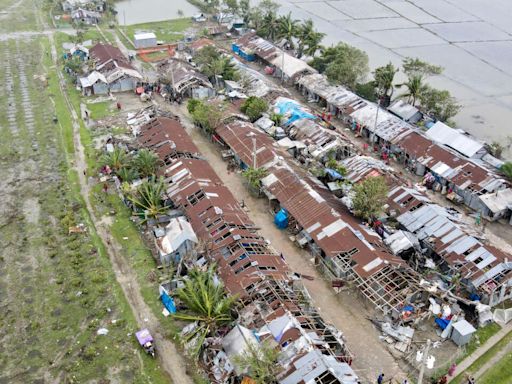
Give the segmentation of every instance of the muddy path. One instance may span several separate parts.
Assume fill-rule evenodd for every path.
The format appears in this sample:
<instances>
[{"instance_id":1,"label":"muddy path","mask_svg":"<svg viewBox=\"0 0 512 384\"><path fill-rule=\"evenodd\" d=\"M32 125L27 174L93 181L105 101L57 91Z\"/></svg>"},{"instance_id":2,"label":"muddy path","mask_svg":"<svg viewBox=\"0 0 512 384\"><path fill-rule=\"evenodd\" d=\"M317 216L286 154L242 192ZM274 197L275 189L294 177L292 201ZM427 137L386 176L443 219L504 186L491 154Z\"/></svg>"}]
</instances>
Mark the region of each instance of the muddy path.
<instances>
[{"instance_id":1,"label":"muddy path","mask_svg":"<svg viewBox=\"0 0 512 384\"><path fill-rule=\"evenodd\" d=\"M77 171L79 178L80 190L93 222L98 224L96 228L98 233L106 247L117 280L120 285L137 321L141 328L148 328L154 337L158 355L161 365L175 384L193 384L192 380L187 374L185 361L173 343L160 332L162 328L157 318L143 299L136 275L122 253L122 248L110 234L108 228L94 213L90 199L91 189L85 175L87 167L84 148L80 140L80 126L77 114L67 98L67 94L63 88L64 80L62 73L58 72L62 92L66 99L68 108L72 116L73 124L73 136L75 151L73 168ZM50 36L52 48L51 52L53 60L57 64L57 53L53 36Z\"/></svg>"}]
</instances>

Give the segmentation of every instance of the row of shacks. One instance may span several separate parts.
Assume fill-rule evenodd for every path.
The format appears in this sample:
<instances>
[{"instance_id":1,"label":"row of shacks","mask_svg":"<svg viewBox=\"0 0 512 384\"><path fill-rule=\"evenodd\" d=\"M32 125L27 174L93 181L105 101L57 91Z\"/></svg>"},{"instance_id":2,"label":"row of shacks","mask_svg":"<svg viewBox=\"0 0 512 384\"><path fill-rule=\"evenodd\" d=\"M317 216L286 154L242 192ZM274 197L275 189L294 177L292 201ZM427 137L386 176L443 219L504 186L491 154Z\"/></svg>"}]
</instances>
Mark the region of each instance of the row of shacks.
<instances>
[{"instance_id":1,"label":"row of shacks","mask_svg":"<svg viewBox=\"0 0 512 384\"><path fill-rule=\"evenodd\" d=\"M236 162L242 169L252 166L267 168L269 174L262 181L262 190L268 198L273 212L277 213L284 209L288 219L287 227L292 233L298 244L309 249L332 280L355 281L362 291L379 309L397 316L405 305L425 298L418 294L421 290L419 271L432 270L441 265L444 278L432 280L442 290L450 287L450 282L454 276L460 276L463 289L457 296L464 301L477 300L493 306L512 296L512 265L509 261L510 255L494 247L485 245L468 225L464 225L456 213L434 204L422 193L410 186L407 181L384 162L367 156L357 155L347 157L339 162L347 169L343 185L346 189L339 195L336 190L341 184L322 179L323 183L291 159L296 153L283 144L284 139L274 142L260 129L247 121L235 121L219 127L216 131L217 140L230 149ZM407 195L390 193L387 212L390 220L396 217L400 231L392 238L407 243L408 247L402 246L394 250L382 241L393 234L394 230L383 225L383 231L378 234L372 229L356 220L350 212L350 186L373 176L383 176L393 192L395 187L408 191ZM419 202L410 207L411 222L405 220L406 212L402 209L411 201ZM404 249L418 255L412 260L404 256ZM424 265L427 258L433 258L434 264ZM413 217L418 219L412 226ZM418 264L417 257L423 260ZM420 204L426 205L421 210Z\"/></svg>"},{"instance_id":2,"label":"row of shacks","mask_svg":"<svg viewBox=\"0 0 512 384\"><path fill-rule=\"evenodd\" d=\"M424 299L418 271L425 271L425 261L434 251L440 259L448 256L441 248L429 252L428 238L402 225L406 237L416 246L408 250L417 254L413 261L397 257L403 249L392 252L381 239L394 233L385 227L378 234L353 218L350 212L350 191L342 191L335 172L329 172L320 182L304 169L312 165L325 164L329 158L340 159L347 170L346 181L356 183L372 176L384 176L389 185L409 187L408 182L385 163L366 156L360 156L350 141L342 133L329 129L325 116L318 116L308 108L289 98L289 93L235 58L234 63L243 76L250 79L249 86L240 87L235 97L231 98L235 106L240 93L262 97L271 103L273 110L284 117L279 127L273 127L269 118L264 116L253 124L232 116L217 128L212 139L228 149L234 162L243 169L250 167L267 169L269 175L262 180L262 190L269 199L273 213L284 213L288 228L299 245L306 247L315 255L317 261L335 284L351 281L358 285L365 296L384 312L399 316L404 305ZM376 106L339 87L331 87L321 76L302 71L295 76L302 90L314 89L321 95L308 93L308 97L323 97L338 106L334 110L331 104L324 104L332 115L344 119L364 136L376 133L372 140L379 148L396 151L391 145L387 146L383 139L399 138L397 147L406 148L409 154L425 140L430 143L423 154L416 150L416 161L412 161L410 155L405 156L420 174L427 172L440 185L444 182L432 169L439 171L442 157L453 166L449 184L452 194L466 193L474 199L498 205L498 201L490 196L506 195L510 188L495 190L492 195L470 194L476 183L503 188L505 183L473 158L485 157L483 147L463 136L456 139L472 148L465 150L463 145L453 145L473 160L454 154L445 146L431 142L428 138L395 116L381 109L376 131L374 122ZM459 298L479 298L482 302L494 305L512 296L510 269L506 254L494 248L489 248L495 260L488 259L488 264L479 264L470 258L451 263L447 261L444 279L434 279L441 290L451 288L450 280L460 272L460 263L466 263L468 269L478 268L489 281L471 281L468 274L461 276L464 289ZM274 48L262 43L260 38L250 35L237 41L238 53L248 46L246 50L263 60ZM441 241L462 241L471 231L466 226ZM474 243L462 252L470 254L478 243ZM456 217L447 211L447 218L458 225ZM432 136L439 127L438 123L426 133ZM313 77L315 85L322 84L321 88L314 88L310 82ZM275 135L278 129L283 129L283 137ZM225 89L232 90L234 85L227 83ZM401 241L399 232L392 238ZM257 47L264 52L259 56ZM446 131L454 136L458 132ZM298 166L293 157L303 165ZM422 163L419 159L431 159ZM500 274L494 273L502 268Z\"/></svg>"},{"instance_id":3,"label":"row of shacks","mask_svg":"<svg viewBox=\"0 0 512 384\"><path fill-rule=\"evenodd\" d=\"M246 34L233 44L232 50L238 56L247 61L258 61L272 70L268 71L297 87L309 102L315 102L324 107L328 114L342 121L369 141L374 148L391 156L420 176L426 175L433 178L433 188L447 192L449 198L463 203L472 209L481 213L484 218L492 221L504 218L512 218L512 193L500 191L508 189L508 183L494 172L504 163L487 153L484 144L477 141L460 131L449 127L441 122L437 122L424 133L408 122L417 121L418 111L402 102L396 103L387 110L382 109L377 113L378 105L360 97L343 87L330 84L324 75L318 73L304 62L295 58L269 42L253 34Z\"/></svg>"},{"instance_id":4,"label":"row of shacks","mask_svg":"<svg viewBox=\"0 0 512 384\"><path fill-rule=\"evenodd\" d=\"M280 350L279 364L282 368L277 377L279 382L285 384L299 384L313 380L318 383L342 384L357 383L357 377L350 367L352 357L346 346L341 332L324 321L312 305L308 295L296 275L291 272L284 258L260 234L240 203L223 183L199 151L177 119L157 117L141 127L137 140L140 147L152 149L162 161L160 173L164 178L167 186L167 196L185 216L173 218L167 230L166 239L157 241L162 259L165 263L166 253L179 251L188 252L179 245L188 242L197 243L202 242L205 252L198 253L198 257L217 264L217 273L229 294L239 296L240 308L237 323L222 336L212 339L200 360L209 374L212 383L231 383L244 377L245 373L237 366L235 356L245 353L251 347L265 341Z\"/></svg>"}]
</instances>

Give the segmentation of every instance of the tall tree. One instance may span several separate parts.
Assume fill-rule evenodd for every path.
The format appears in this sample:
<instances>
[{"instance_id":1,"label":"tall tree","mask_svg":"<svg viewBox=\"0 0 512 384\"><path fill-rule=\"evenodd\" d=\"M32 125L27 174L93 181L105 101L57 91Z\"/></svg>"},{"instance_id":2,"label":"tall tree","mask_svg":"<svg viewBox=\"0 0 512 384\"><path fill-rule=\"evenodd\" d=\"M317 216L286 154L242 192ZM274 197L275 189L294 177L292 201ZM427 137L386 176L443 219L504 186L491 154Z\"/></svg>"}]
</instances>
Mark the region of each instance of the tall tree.
<instances>
[{"instance_id":1,"label":"tall tree","mask_svg":"<svg viewBox=\"0 0 512 384\"><path fill-rule=\"evenodd\" d=\"M362 182L353 186L354 195L352 199L352 202L355 215L364 219L369 220L377 218L382 211L382 209L387 199L388 189L384 177L370 177Z\"/></svg>"},{"instance_id":2,"label":"tall tree","mask_svg":"<svg viewBox=\"0 0 512 384\"><path fill-rule=\"evenodd\" d=\"M176 291L179 298L187 308L186 312L181 312L173 315L176 319L198 323L197 327L189 334L185 337L184 342L188 343L193 341L194 347L190 355L197 357L201 350L206 337L214 335L216 331L220 326L228 324L233 318L232 309L237 299L235 296L226 297L223 285L219 283L215 276L215 266L210 266L205 272L197 268L188 271L188 278L183 281L184 286Z\"/></svg>"},{"instance_id":3,"label":"tall tree","mask_svg":"<svg viewBox=\"0 0 512 384\"><path fill-rule=\"evenodd\" d=\"M462 106L458 104L455 98L451 96L450 92L446 90L439 90L428 86L419 94L422 110L433 118L440 121L447 122L459 112Z\"/></svg>"},{"instance_id":4,"label":"tall tree","mask_svg":"<svg viewBox=\"0 0 512 384\"><path fill-rule=\"evenodd\" d=\"M292 13L288 13L288 15L279 17L279 22L277 39L285 39L286 42L290 49L294 49L294 38L296 37L298 29L298 20L292 19L291 14Z\"/></svg>"},{"instance_id":5,"label":"tall tree","mask_svg":"<svg viewBox=\"0 0 512 384\"><path fill-rule=\"evenodd\" d=\"M241 111L248 116L251 121L253 122L260 118L264 112L268 111L268 103L263 99L255 96L251 96L244 101L241 106Z\"/></svg>"},{"instance_id":6,"label":"tall tree","mask_svg":"<svg viewBox=\"0 0 512 384\"><path fill-rule=\"evenodd\" d=\"M417 100L421 95L427 91L428 87L424 84L422 75L411 75L405 83L399 84L398 83L397 87L406 87L406 91L397 97L403 98L407 98L407 102L415 106Z\"/></svg>"},{"instance_id":7,"label":"tall tree","mask_svg":"<svg viewBox=\"0 0 512 384\"><path fill-rule=\"evenodd\" d=\"M280 24L280 20L275 13L269 12L263 16L260 26L257 30L259 35L264 38L270 40L274 41L278 37L278 33Z\"/></svg>"},{"instance_id":8,"label":"tall tree","mask_svg":"<svg viewBox=\"0 0 512 384\"><path fill-rule=\"evenodd\" d=\"M276 14L279 8L281 8L279 4L271 0L263 0L259 3L258 7L262 10L264 14L272 13Z\"/></svg>"},{"instance_id":9,"label":"tall tree","mask_svg":"<svg viewBox=\"0 0 512 384\"><path fill-rule=\"evenodd\" d=\"M141 177L147 177L154 176L157 170L158 166L160 162L159 157L153 152L147 149L140 149L137 153L133 159L133 163L138 172Z\"/></svg>"},{"instance_id":10,"label":"tall tree","mask_svg":"<svg viewBox=\"0 0 512 384\"><path fill-rule=\"evenodd\" d=\"M400 70L396 68L391 62L386 65L381 67L377 67L373 73L374 77L375 86L377 93L380 97L387 96L390 100L394 91L393 83L395 74Z\"/></svg>"},{"instance_id":11,"label":"tall tree","mask_svg":"<svg viewBox=\"0 0 512 384\"><path fill-rule=\"evenodd\" d=\"M313 57L320 48L320 44L325 34L318 32L314 29L313 20L309 19L297 26L297 30L296 35L298 41L297 46L297 57L301 58L305 53L309 56Z\"/></svg>"},{"instance_id":12,"label":"tall tree","mask_svg":"<svg viewBox=\"0 0 512 384\"><path fill-rule=\"evenodd\" d=\"M423 61L417 58L406 57L408 58L403 59L402 67L404 72L408 76L414 76L418 75L422 77L428 77L434 75L438 75L443 72L443 68L440 66L436 66Z\"/></svg>"},{"instance_id":13,"label":"tall tree","mask_svg":"<svg viewBox=\"0 0 512 384\"><path fill-rule=\"evenodd\" d=\"M344 43L339 43L338 45L329 47L322 50L321 55L314 58L310 63L317 70L326 74L327 78L332 82L341 84L355 90L356 84L364 81L369 72L368 59L366 53L356 48Z\"/></svg>"},{"instance_id":14,"label":"tall tree","mask_svg":"<svg viewBox=\"0 0 512 384\"><path fill-rule=\"evenodd\" d=\"M224 4L227 8L231 14L235 15L238 13L239 5L237 0L223 0Z\"/></svg>"},{"instance_id":15,"label":"tall tree","mask_svg":"<svg viewBox=\"0 0 512 384\"><path fill-rule=\"evenodd\" d=\"M281 368L278 363L279 351L268 343L264 342L256 346L250 343L247 343L248 348L244 353L234 357L235 364L243 370L248 372L248 376L258 384L273 384L278 383L276 377Z\"/></svg>"}]
</instances>

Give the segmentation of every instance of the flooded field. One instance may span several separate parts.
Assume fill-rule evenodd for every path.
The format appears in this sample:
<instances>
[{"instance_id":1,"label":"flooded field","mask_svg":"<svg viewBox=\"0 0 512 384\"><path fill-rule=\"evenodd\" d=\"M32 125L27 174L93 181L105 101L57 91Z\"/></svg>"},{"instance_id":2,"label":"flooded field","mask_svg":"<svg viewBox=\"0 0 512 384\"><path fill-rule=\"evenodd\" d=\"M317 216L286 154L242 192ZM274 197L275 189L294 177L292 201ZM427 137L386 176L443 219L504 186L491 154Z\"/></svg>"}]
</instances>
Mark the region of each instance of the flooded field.
<instances>
[{"instance_id":1,"label":"flooded field","mask_svg":"<svg viewBox=\"0 0 512 384\"><path fill-rule=\"evenodd\" d=\"M186 0L142 0L125 0L116 3L116 9L118 12L118 19L120 24L136 24L173 19L183 17L190 17L199 12L197 8L192 5Z\"/></svg>"}]
</instances>

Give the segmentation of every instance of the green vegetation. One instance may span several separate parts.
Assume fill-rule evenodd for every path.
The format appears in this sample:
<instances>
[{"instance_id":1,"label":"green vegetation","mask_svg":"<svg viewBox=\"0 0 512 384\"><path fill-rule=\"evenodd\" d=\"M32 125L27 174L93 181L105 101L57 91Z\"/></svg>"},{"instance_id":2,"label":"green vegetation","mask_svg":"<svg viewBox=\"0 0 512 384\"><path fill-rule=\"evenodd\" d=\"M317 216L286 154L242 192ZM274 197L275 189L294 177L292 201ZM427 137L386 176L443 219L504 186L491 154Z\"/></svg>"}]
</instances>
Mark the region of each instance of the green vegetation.
<instances>
[{"instance_id":1,"label":"green vegetation","mask_svg":"<svg viewBox=\"0 0 512 384\"><path fill-rule=\"evenodd\" d=\"M106 252L97 234L79 191L78 175L69 165L74 153L71 117L59 88L56 70L49 55L50 45L46 38L16 39L12 39L0 42L0 54L4 70L0 74L1 82L13 81L12 101L0 99L0 120L7 122L7 113L15 106L15 125L3 124L1 128L0 155L1 159L0 176L12 186L3 190L2 201L3 214L0 220L0 235L2 246L0 261L0 285L2 289L0 320L3 332L1 337L0 382L34 382L41 379L74 383L109 381L165 384L168 380L162 373L156 361L143 354L131 334L137 329L137 325L113 272ZM34 16L34 8L22 1L19 8L22 15ZM108 328L108 335L97 335L99 328ZM20 29L31 27L18 20ZM58 118L58 123L53 122L54 115Z\"/></svg>"},{"instance_id":2,"label":"green vegetation","mask_svg":"<svg viewBox=\"0 0 512 384\"><path fill-rule=\"evenodd\" d=\"M264 168L256 168L249 167L242 172L242 176L246 179L250 187L254 189L259 191L259 190L261 186L261 179L268 175L268 171Z\"/></svg>"},{"instance_id":3,"label":"green vegetation","mask_svg":"<svg viewBox=\"0 0 512 384\"><path fill-rule=\"evenodd\" d=\"M225 80L232 80L236 81L239 80L240 76L230 57L222 55L220 51L215 47L210 45L202 48L194 58L194 60L198 65L201 71L213 81L218 87L218 77L221 76Z\"/></svg>"},{"instance_id":4,"label":"green vegetation","mask_svg":"<svg viewBox=\"0 0 512 384\"><path fill-rule=\"evenodd\" d=\"M171 43L183 40L185 31L192 26L192 22L190 18L177 19L164 21L145 23L123 26L118 27L126 33L129 38L133 40L134 34L139 31L143 31L154 32L158 40L160 40L166 43Z\"/></svg>"},{"instance_id":5,"label":"green vegetation","mask_svg":"<svg viewBox=\"0 0 512 384\"><path fill-rule=\"evenodd\" d=\"M512 162L507 162L501 166L500 169L501 173L508 179L512 181Z\"/></svg>"},{"instance_id":6,"label":"green vegetation","mask_svg":"<svg viewBox=\"0 0 512 384\"><path fill-rule=\"evenodd\" d=\"M189 112L191 116L194 123L202 129L209 133L213 133L216 127L221 123L223 116L223 106L208 104L199 100L189 99L187 106Z\"/></svg>"},{"instance_id":7,"label":"green vegetation","mask_svg":"<svg viewBox=\"0 0 512 384\"><path fill-rule=\"evenodd\" d=\"M251 96L245 100L240 107L242 112L247 115L252 122L258 120L262 115L264 113L268 110L268 103L263 99L255 96Z\"/></svg>"},{"instance_id":8,"label":"green vegetation","mask_svg":"<svg viewBox=\"0 0 512 384\"><path fill-rule=\"evenodd\" d=\"M353 186L354 195L352 199L352 202L355 215L367 220L372 220L377 218L382 211L382 209L387 199L388 189L384 177L370 177L365 180Z\"/></svg>"},{"instance_id":9,"label":"green vegetation","mask_svg":"<svg viewBox=\"0 0 512 384\"><path fill-rule=\"evenodd\" d=\"M215 266L211 264L205 272L197 268L188 271L187 275L189 279L183 280L184 287L180 288L177 293L179 298L188 309L184 312L180 312L174 315L174 318L190 322L197 322L198 326L191 332L184 337L183 342L188 343L192 342L193 348L189 351L190 355L197 357L201 351L205 338L210 336L214 336L219 327L227 324L232 321L233 317L232 309L237 299L236 296L226 296L223 284L218 284L215 278Z\"/></svg>"},{"instance_id":10,"label":"green vegetation","mask_svg":"<svg viewBox=\"0 0 512 384\"><path fill-rule=\"evenodd\" d=\"M90 103L86 104L86 108L90 111L90 118L96 120L117 114L117 110L113 108L111 101L106 101L102 102Z\"/></svg>"},{"instance_id":11,"label":"green vegetation","mask_svg":"<svg viewBox=\"0 0 512 384\"><path fill-rule=\"evenodd\" d=\"M310 65L322 73L324 73L331 82L343 85L351 89L355 89L357 83L363 82L369 73L368 58L366 53L356 48L344 43L338 43L337 45L323 49L320 56L316 57L311 61Z\"/></svg>"},{"instance_id":12,"label":"green vegetation","mask_svg":"<svg viewBox=\"0 0 512 384\"><path fill-rule=\"evenodd\" d=\"M142 183L137 189L136 193L128 195L128 199L133 203L137 211L140 211L144 218L142 222L144 223L149 219L155 219L160 215L165 214L169 207L165 206L162 197L165 190L165 185L162 179L157 179L153 176L152 178Z\"/></svg>"},{"instance_id":13,"label":"green vegetation","mask_svg":"<svg viewBox=\"0 0 512 384\"><path fill-rule=\"evenodd\" d=\"M512 355L509 351L509 353L499 360L493 367L486 371L484 375L479 378L478 382L482 384L509 384L512 376Z\"/></svg>"},{"instance_id":14,"label":"green vegetation","mask_svg":"<svg viewBox=\"0 0 512 384\"><path fill-rule=\"evenodd\" d=\"M477 372L495 356L512 342L512 332L510 332L473 363L466 371L461 373L451 381L454 384L463 384L467 374L473 374ZM495 327L500 327L496 324L492 324L493 328L488 329L483 335L479 335L480 343L479 345L482 345L496 332L492 333L495 329ZM496 371L494 366L489 373L489 377L494 377L501 378L506 371ZM511 361L510 353L504 357L505 361ZM499 381L491 383L496 384L501 383ZM482 329L485 329L491 327L490 325ZM503 363L502 359L499 363ZM477 348L474 349L469 355ZM507 383L504 380L503 383Z\"/></svg>"},{"instance_id":15,"label":"green vegetation","mask_svg":"<svg viewBox=\"0 0 512 384\"><path fill-rule=\"evenodd\" d=\"M248 350L243 354L234 357L234 361L242 370L246 370L251 378L258 384L270 384L277 383L276 377L281 368L278 363L279 350L273 347L268 343L264 342L256 346L252 343L248 343Z\"/></svg>"}]
</instances>

